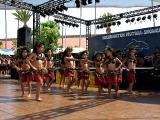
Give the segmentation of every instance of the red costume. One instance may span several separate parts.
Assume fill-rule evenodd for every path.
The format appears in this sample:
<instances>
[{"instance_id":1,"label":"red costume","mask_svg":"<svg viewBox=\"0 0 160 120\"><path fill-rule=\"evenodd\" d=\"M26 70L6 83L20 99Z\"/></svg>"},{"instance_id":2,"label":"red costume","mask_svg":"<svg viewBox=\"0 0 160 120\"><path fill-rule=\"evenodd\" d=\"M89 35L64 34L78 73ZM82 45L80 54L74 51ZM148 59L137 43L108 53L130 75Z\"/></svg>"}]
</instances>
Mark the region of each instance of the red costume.
<instances>
[{"instance_id":1,"label":"red costume","mask_svg":"<svg viewBox=\"0 0 160 120\"><path fill-rule=\"evenodd\" d=\"M101 85L105 84L105 80L104 73L101 74L101 73L96 72L95 81L95 85Z\"/></svg>"},{"instance_id":2,"label":"red costume","mask_svg":"<svg viewBox=\"0 0 160 120\"><path fill-rule=\"evenodd\" d=\"M136 80L135 71L131 69L128 71L126 71L126 76L129 84L130 83L136 83Z\"/></svg>"},{"instance_id":3,"label":"red costume","mask_svg":"<svg viewBox=\"0 0 160 120\"><path fill-rule=\"evenodd\" d=\"M86 71L82 69L80 71L80 78L84 80L89 80L89 71Z\"/></svg>"},{"instance_id":4,"label":"red costume","mask_svg":"<svg viewBox=\"0 0 160 120\"><path fill-rule=\"evenodd\" d=\"M42 68L37 68L37 69L34 73L34 80L37 82L43 81L44 75L46 71Z\"/></svg>"},{"instance_id":5,"label":"red costume","mask_svg":"<svg viewBox=\"0 0 160 120\"><path fill-rule=\"evenodd\" d=\"M118 80L117 82L117 76L115 71L107 71L106 79L106 83L111 84L117 84Z\"/></svg>"},{"instance_id":6,"label":"red costume","mask_svg":"<svg viewBox=\"0 0 160 120\"><path fill-rule=\"evenodd\" d=\"M30 70L30 66L27 64L26 59L27 58L22 58L20 62L20 66L22 70L20 72L20 78L22 81L23 82L28 82L33 80L33 74Z\"/></svg>"},{"instance_id":7,"label":"red costume","mask_svg":"<svg viewBox=\"0 0 160 120\"><path fill-rule=\"evenodd\" d=\"M133 69L128 69L130 70L126 71L126 76L129 83L135 83L136 81L135 70ZM127 60L127 62L131 62L135 64L137 63L135 62L137 62L135 57L128 57Z\"/></svg>"},{"instance_id":8,"label":"red costume","mask_svg":"<svg viewBox=\"0 0 160 120\"><path fill-rule=\"evenodd\" d=\"M43 76L48 77L51 79L54 79L55 75L54 76L54 71L50 69L48 69L48 72Z\"/></svg>"},{"instance_id":9,"label":"red costume","mask_svg":"<svg viewBox=\"0 0 160 120\"><path fill-rule=\"evenodd\" d=\"M74 76L74 72L73 68L66 68L64 74L65 77L73 77Z\"/></svg>"},{"instance_id":10,"label":"red costume","mask_svg":"<svg viewBox=\"0 0 160 120\"><path fill-rule=\"evenodd\" d=\"M33 80L33 76L32 72L28 71L26 72L22 72L20 78L22 81L23 82L28 82Z\"/></svg>"},{"instance_id":11,"label":"red costume","mask_svg":"<svg viewBox=\"0 0 160 120\"><path fill-rule=\"evenodd\" d=\"M117 81L118 83L122 82L122 71L120 70L118 70L117 75Z\"/></svg>"},{"instance_id":12,"label":"red costume","mask_svg":"<svg viewBox=\"0 0 160 120\"><path fill-rule=\"evenodd\" d=\"M117 82L117 75L115 71L111 71L107 70L106 79L106 81L105 82L109 84L117 84L118 80ZM107 57L106 59L107 65L110 64L115 64L116 66L116 62L115 58L113 58Z\"/></svg>"},{"instance_id":13,"label":"red costume","mask_svg":"<svg viewBox=\"0 0 160 120\"><path fill-rule=\"evenodd\" d=\"M46 70L48 70L46 74L43 76L50 78L50 79L54 79L55 75L54 76L54 71L53 66L52 57L50 58L51 57L46 57L48 63L50 63L51 61L52 67L50 66L51 67Z\"/></svg>"}]
</instances>

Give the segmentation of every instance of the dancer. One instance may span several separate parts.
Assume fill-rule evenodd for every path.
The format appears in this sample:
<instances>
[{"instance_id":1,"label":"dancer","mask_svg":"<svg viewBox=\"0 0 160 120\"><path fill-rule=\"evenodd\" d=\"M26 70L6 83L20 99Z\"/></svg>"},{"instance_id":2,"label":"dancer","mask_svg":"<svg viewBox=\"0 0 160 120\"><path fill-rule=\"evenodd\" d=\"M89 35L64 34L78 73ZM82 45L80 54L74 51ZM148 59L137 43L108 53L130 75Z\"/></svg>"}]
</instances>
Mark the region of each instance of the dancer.
<instances>
[{"instance_id":1,"label":"dancer","mask_svg":"<svg viewBox=\"0 0 160 120\"><path fill-rule=\"evenodd\" d=\"M95 81L95 86L96 84L98 86L98 90L99 96L103 90L102 91L103 85L105 81L104 74L105 76L104 71L103 62L104 62L102 58L102 54L100 53L96 53L95 56L95 60L94 61L96 69L95 74L96 72Z\"/></svg>"},{"instance_id":2,"label":"dancer","mask_svg":"<svg viewBox=\"0 0 160 120\"><path fill-rule=\"evenodd\" d=\"M59 63L59 68L60 78L59 87L62 88L60 87L64 88L65 86L65 82L64 69L64 62L62 61L63 57L63 52L59 53L59 60L60 58Z\"/></svg>"},{"instance_id":3,"label":"dancer","mask_svg":"<svg viewBox=\"0 0 160 120\"><path fill-rule=\"evenodd\" d=\"M133 86L136 82L135 71L137 60L136 61L136 56L135 56L137 51L135 50L137 49L131 48L130 48L129 52L126 58L124 59L123 64L125 67L125 62L127 64L126 69L127 67L126 76L129 84L128 88L128 92L130 96L135 96L135 92L133 92Z\"/></svg>"},{"instance_id":4,"label":"dancer","mask_svg":"<svg viewBox=\"0 0 160 120\"><path fill-rule=\"evenodd\" d=\"M120 68L122 66L122 62L116 57L113 56L113 49L109 47L106 49L105 48L105 53L107 57L106 58L105 62L106 66L106 70L107 74L106 80L108 83L108 89L109 97L111 97L111 93L112 85L114 85L116 93L116 97L119 97L118 88L117 74L116 73ZM120 65L116 67L117 62L119 64Z\"/></svg>"},{"instance_id":5,"label":"dancer","mask_svg":"<svg viewBox=\"0 0 160 120\"><path fill-rule=\"evenodd\" d=\"M42 43L37 43L34 48L33 51L29 57L28 62L34 71L34 78L37 83L36 96L36 100L38 101L42 101L42 97L41 99L40 94L41 87L43 83L44 77L45 72L46 74L47 61L44 54L43 55L44 44Z\"/></svg>"},{"instance_id":6,"label":"dancer","mask_svg":"<svg viewBox=\"0 0 160 120\"><path fill-rule=\"evenodd\" d=\"M80 56L81 57L80 62L80 69L81 73L80 74L82 82L82 87L81 85L82 89L82 93L86 92L84 93L86 93L90 83L89 78L89 63L90 61L88 59L88 55L87 51L83 51Z\"/></svg>"},{"instance_id":7,"label":"dancer","mask_svg":"<svg viewBox=\"0 0 160 120\"><path fill-rule=\"evenodd\" d=\"M23 47L20 51L20 54L18 60L17 59L16 63L12 63L12 67L14 67L17 71L19 74L19 81L21 86L22 96L24 96L25 92L24 90L26 82L27 82L28 86L28 97L31 97L31 83L33 79L33 75L31 70L30 67L30 66L27 61L29 53L29 50L28 49L24 47L24 49Z\"/></svg>"},{"instance_id":8,"label":"dancer","mask_svg":"<svg viewBox=\"0 0 160 120\"><path fill-rule=\"evenodd\" d=\"M74 82L74 78L75 72L74 71L75 67L75 63L76 59L74 59L71 53L72 52L72 48L68 47L67 47L64 52L63 61L62 63L64 63L65 70L64 73L64 77L68 78L67 79L67 93L72 93L73 92L71 88L71 87Z\"/></svg>"},{"instance_id":9,"label":"dancer","mask_svg":"<svg viewBox=\"0 0 160 120\"><path fill-rule=\"evenodd\" d=\"M122 74L123 70L121 66L120 68L117 72L117 79L118 85L118 89L119 91L119 87L122 82ZM116 53L117 58L118 58L121 62L123 58L122 57L122 52L119 50L117 50ZM116 66L117 68L119 65L119 63L117 63Z\"/></svg>"},{"instance_id":10,"label":"dancer","mask_svg":"<svg viewBox=\"0 0 160 120\"><path fill-rule=\"evenodd\" d=\"M47 73L45 74L47 87L49 91L51 88L51 86L55 79L54 70L54 66L52 54L52 50L53 49L49 48L46 50L46 54L47 66Z\"/></svg>"}]
</instances>

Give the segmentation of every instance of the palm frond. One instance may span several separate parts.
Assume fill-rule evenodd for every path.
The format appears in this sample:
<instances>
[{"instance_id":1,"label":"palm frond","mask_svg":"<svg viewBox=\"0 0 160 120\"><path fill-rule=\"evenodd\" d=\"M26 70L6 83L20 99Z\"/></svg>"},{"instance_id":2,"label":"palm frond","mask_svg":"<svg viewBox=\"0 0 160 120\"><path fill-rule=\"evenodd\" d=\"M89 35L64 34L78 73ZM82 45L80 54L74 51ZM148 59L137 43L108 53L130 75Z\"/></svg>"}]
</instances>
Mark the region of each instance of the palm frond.
<instances>
[{"instance_id":1,"label":"palm frond","mask_svg":"<svg viewBox=\"0 0 160 120\"><path fill-rule=\"evenodd\" d=\"M25 10L17 9L15 13L12 13L16 18L17 19L24 23L24 25L26 25L32 15L33 14L29 11Z\"/></svg>"}]
</instances>

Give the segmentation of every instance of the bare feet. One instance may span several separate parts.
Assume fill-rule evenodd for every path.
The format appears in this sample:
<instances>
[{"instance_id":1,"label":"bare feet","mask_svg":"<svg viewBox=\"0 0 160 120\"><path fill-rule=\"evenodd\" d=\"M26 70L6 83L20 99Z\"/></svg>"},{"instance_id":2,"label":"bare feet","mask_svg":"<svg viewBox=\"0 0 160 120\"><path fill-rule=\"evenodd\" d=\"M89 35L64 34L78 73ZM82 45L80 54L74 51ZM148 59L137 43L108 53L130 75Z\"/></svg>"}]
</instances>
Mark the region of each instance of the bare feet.
<instances>
[{"instance_id":1,"label":"bare feet","mask_svg":"<svg viewBox=\"0 0 160 120\"><path fill-rule=\"evenodd\" d=\"M27 97L30 98L31 96L31 94L28 94Z\"/></svg>"},{"instance_id":2,"label":"bare feet","mask_svg":"<svg viewBox=\"0 0 160 120\"><path fill-rule=\"evenodd\" d=\"M36 98L36 101L42 101L42 98Z\"/></svg>"},{"instance_id":3,"label":"bare feet","mask_svg":"<svg viewBox=\"0 0 160 120\"><path fill-rule=\"evenodd\" d=\"M51 88L49 86L48 91L51 91Z\"/></svg>"},{"instance_id":4,"label":"bare feet","mask_svg":"<svg viewBox=\"0 0 160 120\"><path fill-rule=\"evenodd\" d=\"M131 97L135 97L136 95L136 93L132 91L133 92L128 92L128 95Z\"/></svg>"}]
</instances>

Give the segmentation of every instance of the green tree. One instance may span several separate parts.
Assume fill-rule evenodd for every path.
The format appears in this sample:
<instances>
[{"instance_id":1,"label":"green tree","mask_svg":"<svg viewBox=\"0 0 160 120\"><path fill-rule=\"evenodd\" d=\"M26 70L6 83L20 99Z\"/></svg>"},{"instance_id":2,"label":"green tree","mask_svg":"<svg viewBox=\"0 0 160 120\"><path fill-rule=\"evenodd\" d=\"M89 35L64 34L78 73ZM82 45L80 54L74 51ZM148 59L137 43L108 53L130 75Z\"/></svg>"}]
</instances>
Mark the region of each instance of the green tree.
<instances>
[{"instance_id":1,"label":"green tree","mask_svg":"<svg viewBox=\"0 0 160 120\"><path fill-rule=\"evenodd\" d=\"M106 13L105 13L100 17L102 20L102 25L106 25L106 33L111 33L111 26L108 26L108 23L111 23L112 19L112 14L108 12Z\"/></svg>"},{"instance_id":2,"label":"green tree","mask_svg":"<svg viewBox=\"0 0 160 120\"><path fill-rule=\"evenodd\" d=\"M58 46L58 40L60 37L60 31L59 33L60 28L58 24L56 22L49 20L43 23L41 23L40 28L40 42L46 43L45 44L45 48L49 47L53 49L56 49Z\"/></svg>"},{"instance_id":3,"label":"green tree","mask_svg":"<svg viewBox=\"0 0 160 120\"><path fill-rule=\"evenodd\" d=\"M19 20L24 23L24 26L27 26L27 22L28 22L32 15L33 14L29 11L20 9L16 9L16 12L15 13L11 13L17 18L15 19Z\"/></svg>"}]
</instances>

